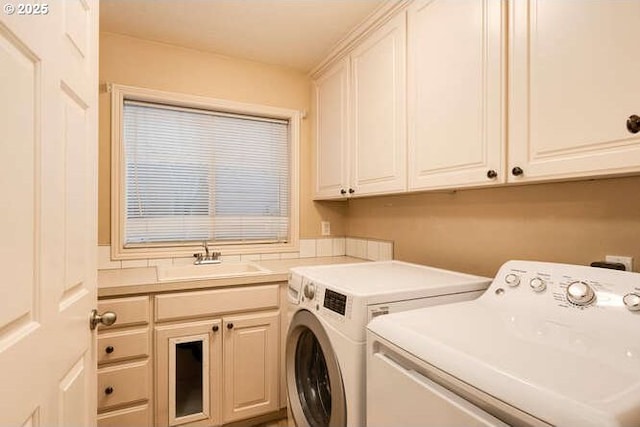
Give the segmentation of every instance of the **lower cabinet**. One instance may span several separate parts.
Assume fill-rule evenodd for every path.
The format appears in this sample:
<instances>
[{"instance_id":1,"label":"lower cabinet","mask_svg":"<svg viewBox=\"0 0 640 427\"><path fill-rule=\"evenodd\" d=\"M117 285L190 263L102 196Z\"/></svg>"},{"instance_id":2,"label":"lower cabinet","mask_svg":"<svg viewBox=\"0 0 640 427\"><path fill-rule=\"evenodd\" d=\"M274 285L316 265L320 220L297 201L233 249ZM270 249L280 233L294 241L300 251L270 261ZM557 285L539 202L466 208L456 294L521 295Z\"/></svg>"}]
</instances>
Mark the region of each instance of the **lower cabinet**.
<instances>
[{"instance_id":1,"label":"lower cabinet","mask_svg":"<svg viewBox=\"0 0 640 427\"><path fill-rule=\"evenodd\" d=\"M99 326L98 343L98 427L185 426L218 426L235 422L251 423L253 418L267 419L278 414L282 407L282 370L284 366L281 330L283 326L280 311L286 283L263 284L148 294L139 296L99 299L100 312L113 311L118 316L115 324L109 327Z\"/></svg>"},{"instance_id":2,"label":"lower cabinet","mask_svg":"<svg viewBox=\"0 0 640 427\"><path fill-rule=\"evenodd\" d=\"M280 313L271 311L228 316L213 319L159 326L155 327L156 379L156 425L161 426L187 425L192 426L208 426L225 424L273 412L279 410L279 379L280 371L279 350Z\"/></svg>"}]
</instances>

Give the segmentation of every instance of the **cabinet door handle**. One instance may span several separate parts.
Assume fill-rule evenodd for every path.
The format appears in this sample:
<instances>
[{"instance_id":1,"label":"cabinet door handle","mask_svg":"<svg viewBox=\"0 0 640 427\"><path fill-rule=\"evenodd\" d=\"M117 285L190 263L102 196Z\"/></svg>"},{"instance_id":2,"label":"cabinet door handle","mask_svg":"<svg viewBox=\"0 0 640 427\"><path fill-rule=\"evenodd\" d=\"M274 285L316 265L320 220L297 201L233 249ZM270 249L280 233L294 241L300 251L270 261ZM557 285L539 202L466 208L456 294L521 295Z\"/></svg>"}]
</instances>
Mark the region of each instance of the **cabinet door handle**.
<instances>
[{"instance_id":1,"label":"cabinet door handle","mask_svg":"<svg viewBox=\"0 0 640 427\"><path fill-rule=\"evenodd\" d=\"M234 325L234 324L230 322L230 323L227 324L227 328L230 330L233 329Z\"/></svg>"},{"instance_id":2,"label":"cabinet door handle","mask_svg":"<svg viewBox=\"0 0 640 427\"><path fill-rule=\"evenodd\" d=\"M105 352L108 354L110 354L114 352L114 347L110 345L105 348Z\"/></svg>"},{"instance_id":3,"label":"cabinet door handle","mask_svg":"<svg viewBox=\"0 0 640 427\"><path fill-rule=\"evenodd\" d=\"M349 188L348 192L350 193L348 194L352 194L356 191L352 188Z\"/></svg>"},{"instance_id":4,"label":"cabinet door handle","mask_svg":"<svg viewBox=\"0 0 640 427\"><path fill-rule=\"evenodd\" d=\"M105 388L104 392L106 395L110 395L112 394L114 390L112 386L107 386L109 387Z\"/></svg>"},{"instance_id":5,"label":"cabinet door handle","mask_svg":"<svg viewBox=\"0 0 640 427\"><path fill-rule=\"evenodd\" d=\"M345 189L341 189L340 192L341 195L346 195L347 191Z\"/></svg>"},{"instance_id":6,"label":"cabinet door handle","mask_svg":"<svg viewBox=\"0 0 640 427\"><path fill-rule=\"evenodd\" d=\"M629 132L634 134L640 132L640 118L639 116L634 114L630 116L627 120L626 125Z\"/></svg>"},{"instance_id":7,"label":"cabinet door handle","mask_svg":"<svg viewBox=\"0 0 640 427\"><path fill-rule=\"evenodd\" d=\"M511 174L515 176L519 176L523 175L524 172L523 169L517 166L513 168L511 172L513 173Z\"/></svg>"},{"instance_id":8,"label":"cabinet door handle","mask_svg":"<svg viewBox=\"0 0 640 427\"><path fill-rule=\"evenodd\" d=\"M489 170L487 173L487 178L492 179L498 178L497 177L498 175L496 171L494 170Z\"/></svg>"},{"instance_id":9,"label":"cabinet door handle","mask_svg":"<svg viewBox=\"0 0 640 427\"><path fill-rule=\"evenodd\" d=\"M218 325L214 325L212 328L213 333L214 332L217 332L219 330L219 326Z\"/></svg>"}]
</instances>

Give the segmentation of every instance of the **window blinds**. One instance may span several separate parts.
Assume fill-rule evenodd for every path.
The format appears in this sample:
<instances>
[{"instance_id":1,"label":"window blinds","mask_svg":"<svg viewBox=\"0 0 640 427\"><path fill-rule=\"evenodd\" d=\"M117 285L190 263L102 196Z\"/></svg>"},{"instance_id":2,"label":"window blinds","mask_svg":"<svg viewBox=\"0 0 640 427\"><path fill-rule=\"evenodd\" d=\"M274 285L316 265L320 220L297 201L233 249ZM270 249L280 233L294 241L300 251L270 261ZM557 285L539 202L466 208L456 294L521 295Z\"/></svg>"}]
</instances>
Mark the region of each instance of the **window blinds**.
<instances>
[{"instance_id":1,"label":"window blinds","mask_svg":"<svg viewBox=\"0 0 640 427\"><path fill-rule=\"evenodd\" d=\"M289 127L287 121L175 107L132 101L124 101L123 125L125 168L125 245L161 242L211 241L225 243L287 242L289 232Z\"/></svg>"}]
</instances>

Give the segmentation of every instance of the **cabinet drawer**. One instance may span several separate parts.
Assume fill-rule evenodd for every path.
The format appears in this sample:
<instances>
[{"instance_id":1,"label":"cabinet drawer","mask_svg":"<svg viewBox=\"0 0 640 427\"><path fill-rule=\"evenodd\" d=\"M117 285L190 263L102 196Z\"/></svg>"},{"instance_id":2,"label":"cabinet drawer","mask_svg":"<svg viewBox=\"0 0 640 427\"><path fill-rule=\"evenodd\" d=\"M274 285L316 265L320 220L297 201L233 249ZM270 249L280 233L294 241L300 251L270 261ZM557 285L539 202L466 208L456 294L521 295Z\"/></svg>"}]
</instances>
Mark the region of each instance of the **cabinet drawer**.
<instances>
[{"instance_id":1,"label":"cabinet drawer","mask_svg":"<svg viewBox=\"0 0 640 427\"><path fill-rule=\"evenodd\" d=\"M99 329L115 328L125 326L137 324L149 324L149 296L134 297L98 300L98 310L101 314L107 311L111 311L116 313L117 319L113 326L107 327L99 324Z\"/></svg>"},{"instance_id":2,"label":"cabinet drawer","mask_svg":"<svg viewBox=\"0 0 640 427\"><path fill-rule=\"evenodd\" d=\"M144 357L149 355L149 328L104 333L98 336L98 363L101 364L120 361L138 357Z\"/></svg>"},{"instance_id":3,"label":"cabinet drawer","mask_svg":"<svg viewBox=\"0 0 640 427\"><path fill-rule=\"evenodd\" d=\"M115 367L102 368L98 370L98 409L144 400L148 400L150 395L149 378L149 361L144 361ZM111 393L107 392L111 389Z\"/></svg>"},{"instance_id":4,"label":"cabinet drawer","mask_svg":"<svg viewBox=\"0 0 640 427\"><path fill-rule=\"evenodd\" d=\"M156 321L218 315L225 313L249 310L278 308L278 284L268 285L232 288L161 295L155 297Z\"/></svg>"},{"instance_id":5,"label":"cabinet drawer","mask_svg":"<svg viewBox=\"0 0 640 427\"><path fill-rule=\"evenodd\" d=\"M105 413L97 416L97 423L98 427L142 427L151 425L151 412L149 404Z\"/></svg>"}]
</instances>

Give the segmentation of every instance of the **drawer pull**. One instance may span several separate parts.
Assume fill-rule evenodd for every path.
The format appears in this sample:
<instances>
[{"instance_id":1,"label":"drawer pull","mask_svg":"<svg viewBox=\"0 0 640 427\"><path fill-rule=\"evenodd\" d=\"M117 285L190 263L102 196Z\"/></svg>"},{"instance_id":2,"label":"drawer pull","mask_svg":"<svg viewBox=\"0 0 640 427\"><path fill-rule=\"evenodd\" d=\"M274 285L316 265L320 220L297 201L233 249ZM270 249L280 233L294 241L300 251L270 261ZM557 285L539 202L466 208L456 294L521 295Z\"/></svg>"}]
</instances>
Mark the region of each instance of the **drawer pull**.
<instances>
[{"instance_id":1,"label":"drawer pull","mask_svg":"<svg viewBox=\"0 0 640 427\"><path fill-rule=\"evenodd\" d=\"M217 332L219 330L219 326L218 325L214 325L212 328L213 333L214 332Z\"/></svg>"},{"instance_id":2,"label":"drawer pull","mask_svg":"<svg viewBox=\"0 0 640 427\"><path fill-rule=\"evenodd\" d=\"M105 348L105 352L108 354L110 354L114 352L114 347L110 345Z\"/></svg>"},{"instance_id":3,"label":"drawer pull","mask_svg":"<svg viewBox=\"0 0 640 427\"><path fill-rule=\"evenodd\" d=\"M227 324L227 328L230 330L233 329L234 325L234 324L230 322L230 323Z\"/></svg>"},{"instance_id":4,"label":"drawer pull","mask_svg":"<svg viewBox=\"0 0 640 427\"><path fill-rule=\"evenodd\" d=\"M104 391L106 395L110 395L112 394L114 390L112 386L107 386L109 387L105 388L105 391Z\"/></svg>"}]
</instances>

